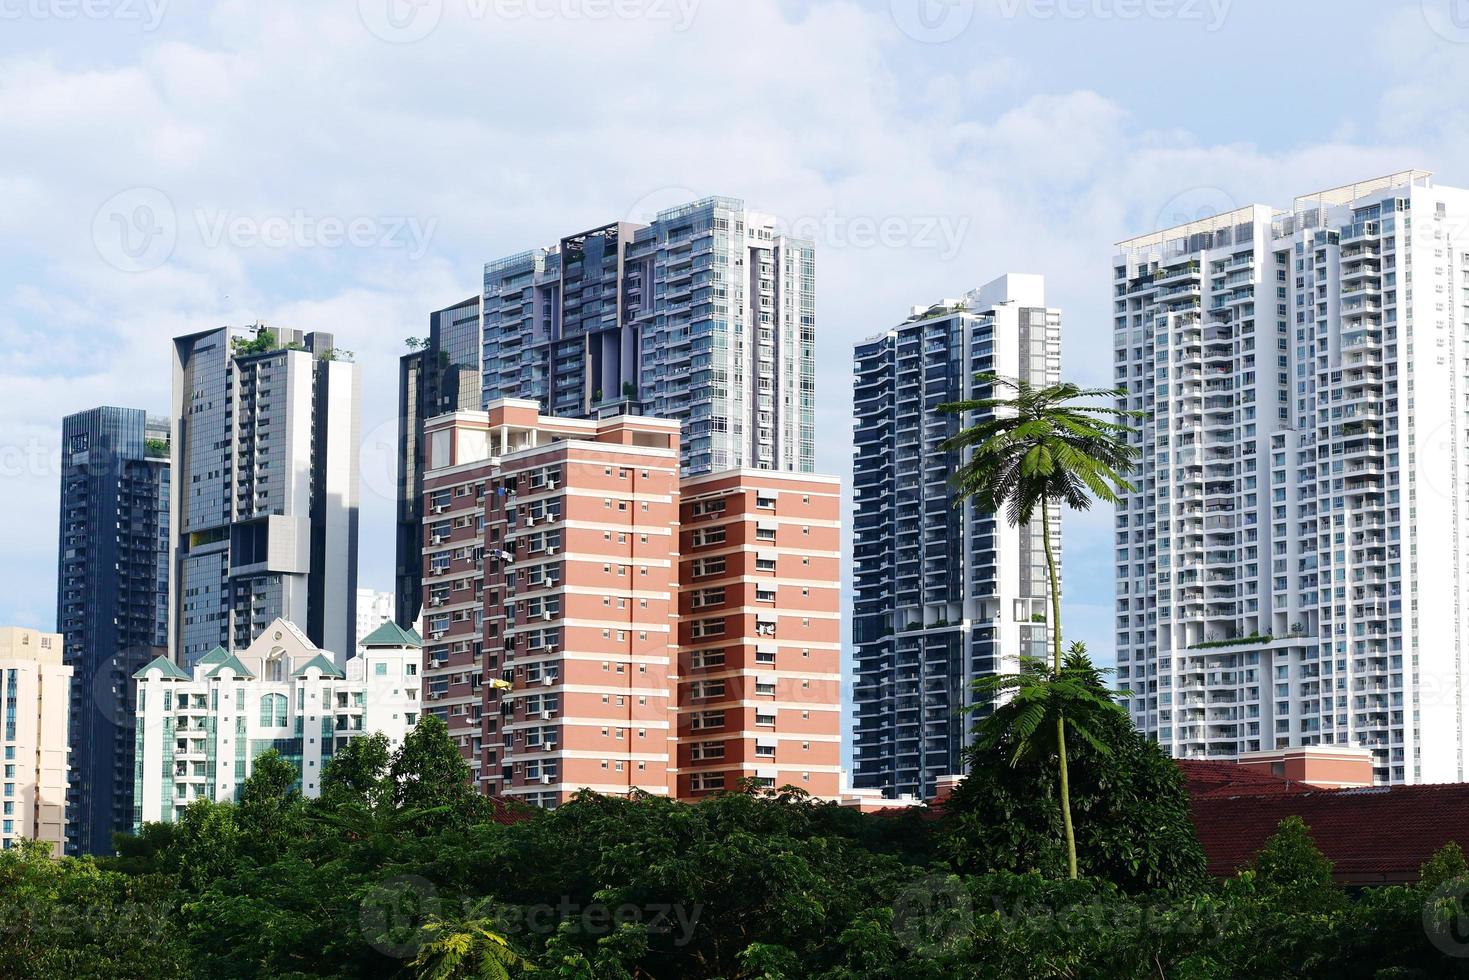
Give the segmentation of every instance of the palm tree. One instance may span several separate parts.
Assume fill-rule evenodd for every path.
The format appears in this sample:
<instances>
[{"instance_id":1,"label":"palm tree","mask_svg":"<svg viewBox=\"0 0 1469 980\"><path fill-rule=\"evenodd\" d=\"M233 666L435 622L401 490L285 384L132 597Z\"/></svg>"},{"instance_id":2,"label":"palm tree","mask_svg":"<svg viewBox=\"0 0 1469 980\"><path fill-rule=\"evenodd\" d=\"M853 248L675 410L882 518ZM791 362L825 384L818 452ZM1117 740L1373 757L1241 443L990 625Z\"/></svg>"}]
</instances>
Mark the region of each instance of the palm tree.
<instances>
[{"instance_id":1,"label":"palm tree","mask_svg":"<svg viewBox=\"0 0 1469 980\"><path fill-rule=\"evenodd\" d=\"M1068 648L1059 673L1041 658L1020 657L1020 673L992 675L975 681L974 691L984 699L969 710L974 711L1008 693L1009 697L976 726L979 749L1008 748L1012 767L1027 759L1057 751L1055 719L1064 717L1066 726L1101 756L1111 755L1111 746L1096 733L1107 715L1122 711L1116 699L1129 695L1128 691L1107 689L1101 676L1108 671L1093 665L1083 642L1075 641Z\"/></svg>"},{"instance_id":2,"label":"palm tree","mask_svg":"<svg viewBox=\"0 0 1469 980\"><path fill-rule=\"evenodd\" d=\"M1059 677L1062 672L1059 578L1050 531L1053 509L1063 504L1077 510L1088 510L1094 498L1116 504L1121 493L1134 489L1124 476L1139 453L1124 441L1133 430L1123 420L1141 415L1109 404L1082 403L1125 396L1121 389L1084 389L1070 382L1037 387L1023 380L982 373L976 377L976 389L987 389L989 396L939 405L938 411L961 416L983 412L983 418L942 443L942 450L967 454L967 458L950 479L957 493L956 507L972 500L980 510L1004 514L1013 526L1028 525L1038 510L1049 582L1052 675ZM1075 842L1070 806L1065 712L1056 712L1055 723L1061 802L1070 878L1077 878ZM1014 394L1004 398L998 389L1005 389Z\"/></svg>"},{"instance_id":3,"label":"palm tree","mask_svg":"<svg viewBox=\"0 0 1469 980\"><path fill-rule=\"evenodd\" d=\"M415 976L421 980L455 980L459 978L478 978L482 980L507 980L533 968L534 964L522 956L498 928L499 923L487 898L470 908L462 918L449 919L433 916L422 926L423 940L416 957L409 965L417 970Z\"/></svg>"}]
</instances>

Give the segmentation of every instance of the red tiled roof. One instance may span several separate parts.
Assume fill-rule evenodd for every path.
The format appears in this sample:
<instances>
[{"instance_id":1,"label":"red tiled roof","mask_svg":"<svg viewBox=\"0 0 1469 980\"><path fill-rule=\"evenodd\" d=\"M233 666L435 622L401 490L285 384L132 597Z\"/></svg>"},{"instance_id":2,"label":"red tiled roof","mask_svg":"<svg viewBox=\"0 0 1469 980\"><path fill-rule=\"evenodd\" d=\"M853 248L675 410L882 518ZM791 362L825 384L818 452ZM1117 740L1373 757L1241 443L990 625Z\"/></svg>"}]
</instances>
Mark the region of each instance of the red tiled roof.
<instances>
[{"instance_id":1,"label":"red tiled roof","mask_svg":"<svg viewBox=\"0 0 1469 980\"><path fill-rule=\"evenodd\" d=\"M1318 847L1333 863L1337 880L1354 884L1416 881L1421 865L1447 842L1469 843L1469 783L1322 790L1222 763L1182 762L1191 795L1191 814L1212 875L1228 876L1249 865L1285 818L1298 815L1308 826ZM1267 787L1272 779L1277 787L1273 792Z\"/></svg>"},{"instance_id":2,"label":"red tiled roof","mask_svg":"<svg viewBox=\"0 0 1469 980\"><path fill-rule=\"evenodd\" d=\"M1315 787L1258 770L1240 766L1235 763L1197 760L1177 760L1177 764L1183 772L1191 798L1227 797L1245 795L1273 794L1312 791Z\"/></svg>"}]
</instances>

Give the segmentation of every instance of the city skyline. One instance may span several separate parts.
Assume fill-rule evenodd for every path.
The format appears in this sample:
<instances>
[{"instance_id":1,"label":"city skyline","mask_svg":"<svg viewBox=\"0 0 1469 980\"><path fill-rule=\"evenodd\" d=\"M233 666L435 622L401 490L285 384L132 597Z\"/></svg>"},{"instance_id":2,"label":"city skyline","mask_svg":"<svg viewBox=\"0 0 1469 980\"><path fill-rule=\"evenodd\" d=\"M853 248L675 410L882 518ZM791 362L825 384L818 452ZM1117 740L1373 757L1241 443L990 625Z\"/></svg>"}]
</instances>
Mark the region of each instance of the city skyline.
<instances>
[{"instance_id":1,"label":"city skyline","mask_svg":"<svg viewBox=\"0 0 1469 980\"><path fill-rule=\"evenodd\" d=\"M1049 298L1072 323L1062 375L1104 383L1111 346L1098 270L1124 235L1418 165L1462 185L1454 160L1464 144L1453 80L1466 72L1458 39L1415 0L1267 10L1233 3L1220 23L1184 16L1111 19L957 3L953 37L914 38L886 4L799 3L738 11L703 3L666 64L650 54L680 25L654 19L461 22L451 3L434 33L412 43L387 43L354 19L318 20L316 12L263 4L212 16L172 9L151 33L129 23L15 21L6 39L49 57L3 55L17 70L2 86L25 104L67 106L53 113L0 115L21 181L12 220L37 232L0 275L7 296L4 427L6 512L34 515L15 529L0 620L52 627L54 539L57 419L101 403L161 410L168 402L160 342L210 325L257 321L336 332L363 363L365 391L391 392L403 337L422 332L423 313L473 292L488 258L620 215L632 222L709 193L735 194L817 240L817 471L844 474L851 343L896 321L913 301L963 290L988 269L1045 272ZM1101 512L1067 524L1068 617L1105 660L1112 638L1110 516ZM390 585L396 406L381 395L364 413L364 583ZM309 55L325 72L395 80L391 89L344 90L342 111L302 117L280 71L231 68L302 60L301 39L325 35L334 43ZM536 99L563 112L485 114L477 91L513 88L527 69L526 53L547 42L568 52L568 75L544 84ZM1351 50L1355 38L1373 37L1373 79L1336 58L1316 67L1275 63L1255 39L1309 34L1326 50ZM733 42L754 52L748 83L688 100L671 81ZM130 258L118 251L118 201L154 205L173 244ZM363 120L420 107L418 128L381 150L393 166L371 167L356 150ZM622 102L599 114L594 54L612 43L650 57L624 80ZM504 154L504 145L627 145L573 171L556 154ZM490 167L466 167L467 154L404 153L437 140L440 123L458 130L461 151L500 146ZM1293 86L1320 92L1310 112L1293 117L1247 110ZM288 131L331 134L320 146L306 143L289 173L263 159ZM198 104L173 79L236 87L228 106ZM135 101L148 127L118 125L114 99ZM106 162L74 141L80 131L112 143ZM462 49L469 76L449 86L442 69ZM147 128L177 135L174 153L139 136ZM362 218L378 233L349 236L329 226ZM1149 72L1116 72L1113 62L1148 65ZM68 86L84 86L96 99L68 99ZM1160 77L1191 78L1190 85L1157 85ZM52 166L53 148L72 162Z\"/></svg>"}]
</instances>

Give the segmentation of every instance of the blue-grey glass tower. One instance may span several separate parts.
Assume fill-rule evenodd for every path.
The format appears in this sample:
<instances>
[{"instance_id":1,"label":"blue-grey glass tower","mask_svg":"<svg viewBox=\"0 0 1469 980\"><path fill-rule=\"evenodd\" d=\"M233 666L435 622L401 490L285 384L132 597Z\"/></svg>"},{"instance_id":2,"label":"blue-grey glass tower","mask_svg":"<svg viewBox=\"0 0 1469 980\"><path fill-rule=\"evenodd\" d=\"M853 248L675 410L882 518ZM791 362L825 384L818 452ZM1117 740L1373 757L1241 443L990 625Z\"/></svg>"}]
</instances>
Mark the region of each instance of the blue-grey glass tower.
<instances>
[{"instance_id":1,"label":"blue-grey glass tower","mask_svg":"<svg viewBox=\"0 0 1469 980\"><path fill-rule=\"evenodd\" d=\"M939 405L984 395L975 385L976 373L991 372L1044 384L1059 378L1060 313L1045 307L1042 277L1011 274L965 296L915 310L902 324L855 346L853 506L854 785L860 789L879 789L888 796L932 796L938 776L960 773L970 723L956 712L973 704L972 682L980 676L1017 669L1019 655L1044 654L1048 589L1040 524L1018 529L970 504L956 508L948 477L965 459L940 449L941 443L978 419L938 413ZM1053 514L1052 539L1059 555L1059 515Z\"/></svg>"},{"instance_id":2,"label":"blue-grey glass tower","mask_svg":"<svg viewBox=\"0 0 1469 980\"><path fill-rule=\"evenodd\" d=\"M66 832L69 854L112 854L112 832L132 830L133 782L133 672L162 652L167 644L168 548L170 475L169 426L165 418L150 418L140 409L98 407L63 419L58 580L57 631L63 635L65 663L73 668L69 724L70 748Z\"/></svg>"},{"instance_id":3,"label":"blue-grey glass tower","mask_svg":"<svg viewBox=\"0 0 1469 980\"><path fill-rule=\"evenodd\" d=\"M564 238L554 247L519 253L485 265L483 300L484 348L483 403L500 398L536 399L550 415L582 418L637 413L681 421L684 473L693 475L733 468L811 471L814 463L814 250L811 243L782 235L775 218L747 210L740 200L712 197L657 213L651 224L616 222Z\"/></svg>"},{"instance_id":4,"label":"blue-grey glass tower","mask_svg":"<svg viewBox=\"0 0 1469 980\"><path fill-rule=\"evenodd\" d=\"M422 607L422 481L424 465L423 431L427 419L461 410L480 409L482 343L479 295L430 314L429 335L400 359L398 455L398 501L396 561L395 621L404 628L412 627Z\"/></svg>"}]
</instances>

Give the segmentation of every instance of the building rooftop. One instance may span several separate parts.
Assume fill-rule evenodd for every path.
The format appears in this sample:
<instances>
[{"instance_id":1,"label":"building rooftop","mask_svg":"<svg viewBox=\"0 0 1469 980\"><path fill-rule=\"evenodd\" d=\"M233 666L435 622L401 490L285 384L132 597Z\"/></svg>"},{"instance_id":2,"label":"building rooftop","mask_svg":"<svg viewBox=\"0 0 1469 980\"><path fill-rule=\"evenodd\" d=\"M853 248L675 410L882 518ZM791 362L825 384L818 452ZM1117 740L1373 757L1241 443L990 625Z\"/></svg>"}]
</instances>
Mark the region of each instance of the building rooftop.
<instances>
[{"instance_id":1,"label":"building rooftop","mask_svg":"<svg viewBox=\"0 0 1469 980\"><path fill-rule=\"evenodd\" d=\"M359 641L359 646L364 648L373 647L422 647L422 641L414 630L405 630L394 623L390 621L385 622Z\"/></svg>"},{"instance_id":2,"label":"building rooftop","mask_svg":"<svg viewBox=\"0 0 1469 980\"><path fill-rule=\"evenodd\" d=\"M1306 823L1320 851L1333 862L1336 879L1344 884L1361 885L1415 882L1422 864L1446 843L1469 844L1469 784L1440 784L1324 790L1225 762L1180 761L1190 795L1192 817L1212 875L1229 876L1249 866L1286 817L1297 816Z\"/></svg>"}]
</instances>

